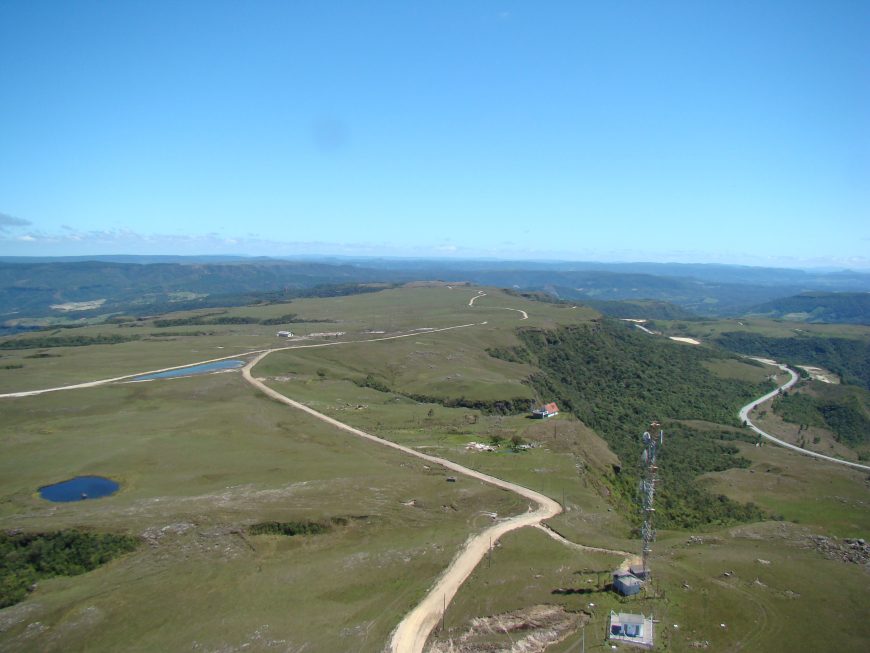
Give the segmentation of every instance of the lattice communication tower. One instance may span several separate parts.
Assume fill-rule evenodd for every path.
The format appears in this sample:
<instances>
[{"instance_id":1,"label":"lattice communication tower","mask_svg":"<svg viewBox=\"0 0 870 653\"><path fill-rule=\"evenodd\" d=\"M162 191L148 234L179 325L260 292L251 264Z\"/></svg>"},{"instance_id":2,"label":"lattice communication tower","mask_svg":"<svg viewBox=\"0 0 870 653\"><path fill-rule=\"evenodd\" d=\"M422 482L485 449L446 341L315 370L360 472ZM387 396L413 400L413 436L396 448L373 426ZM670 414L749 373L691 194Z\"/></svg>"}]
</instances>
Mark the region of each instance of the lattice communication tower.
<instances>
[{"instance_id":1,"label":"lattice communication tower","mask_svg":"<svg viewBox=\"0 0 870 653\"><path fill-rule=\"evenodd\" d=\"M654 516L654 497L658 481L658 473L657 456L659 448L663 445L663 431L658 421L652 421L649 430L643 433L644 450L642 456L642 460L644 467L644 476L641 482L641 494L644 516L644 520L642 528L642 572L646 580L650 579L649 558L652 551L652 544L655 539Z\"/></svg>"}]
</instances>

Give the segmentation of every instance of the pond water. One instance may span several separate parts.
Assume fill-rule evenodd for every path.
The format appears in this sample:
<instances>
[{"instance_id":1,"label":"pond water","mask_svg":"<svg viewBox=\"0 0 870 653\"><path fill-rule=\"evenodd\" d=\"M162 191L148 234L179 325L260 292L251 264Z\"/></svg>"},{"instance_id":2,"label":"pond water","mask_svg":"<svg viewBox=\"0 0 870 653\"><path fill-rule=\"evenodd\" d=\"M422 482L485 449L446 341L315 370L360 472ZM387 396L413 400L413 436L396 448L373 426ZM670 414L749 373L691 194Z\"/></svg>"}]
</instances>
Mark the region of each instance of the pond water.
<instances>
[{"instance_id":1,"label":"pond water","mask_svg":"<svg viewBox=\"0 0 870 653\"><path fill-rule=\"evenodd\" d=\"M244 366L245 362L241 360L225 360L197 365L151 374L134 377L132 381L143 381L156 379L173 378L202 374L218 371L240 368Z\"/></svg>"},{"instance_id":2,"label":"pond water","mask_svg":"<svg viewBox=\"0 0 870 653\"><path fill-rule=\"evenodd\" d=\"M41 498L54 502L68 502L99 498L113 494L121 487L118 483L110 479L98 476L80 476L62 482L38 488Z\"/></svg>"}]
</instances>

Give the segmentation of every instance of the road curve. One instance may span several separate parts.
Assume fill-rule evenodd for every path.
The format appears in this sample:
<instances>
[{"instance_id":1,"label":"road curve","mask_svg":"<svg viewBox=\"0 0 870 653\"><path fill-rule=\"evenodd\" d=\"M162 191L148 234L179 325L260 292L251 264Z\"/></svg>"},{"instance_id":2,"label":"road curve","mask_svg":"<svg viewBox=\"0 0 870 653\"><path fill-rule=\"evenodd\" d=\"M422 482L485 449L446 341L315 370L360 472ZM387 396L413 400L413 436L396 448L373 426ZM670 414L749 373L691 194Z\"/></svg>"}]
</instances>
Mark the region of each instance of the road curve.
<instances>
[{"instance_id":1,"label":"road curve","mask_svg":"<svg viewBox=\"0 0 870 653\"><path fill-rule=\"evenodd\" d=\"M516 493L538 505L534 510L530 504L527 512L496 523L479 534L470 536L461 549L421 602L405 616L392 634L389 650L395 653L420 653L433 629L442 615L444 608L452 600L459 588L486 554L491 544L507 532L527 526L535 525L560 513L563 509L557 502L535 491L468 468L448 460L422 453L414 449L378 437L339 421L283 395L252 376L251 369L272 351L261 353L242 369L243 378L270 398L302 411L335 427L354 435L446 468L458 473Z\"/></svg>"},{"instance_id":2,"label":"road curve","mask_svg":"<svg viewBox=\"0 0 870 653\"><path fill-rule=\"evenodd\" d=\"M813 452L781 440L765 432L753 424L749 415L757 406L771 399L781 392L789 389L795 385L799 378L797 373L785 365L763 359L753 359L775 365L790 375L790 379L785 384L742 407L739 412L739 419L748 425L750 429L778 445L795 451L802 454L835 463L870 472L870 466L865 465Z\"/></svg>"},{"instance_id":3,"label":"road curve","mask_svg":"<svg viewBox=\"0 0 870 653\"><path fill-rule=\"evenodd\" d=\"M525 320L529 319L528 313L524 310L520 309L510 308L504 307L503 310L508 310L517 312L522 315L521 320ZM482 291L478 291L478 294L472 297L469 301L468 306L470 307L474 307L474 301L482 297L486 296L486 293Z\"/></svg>"},{"instance_id":4,"label":"road curve","mask_svg":"<svg viewBox=\"0 0 870 653\"><path fill-rule=\"evenodd\" d=\"M482 291L478 291L478 294L470 299L468 305L469 307L473 307L474 303L474 301L480 298L481 297L486 296L486 293Z\"/></svg>"},{"instance_id":5,"label":"road curve","mask_svg":"<svg viewBox=\"0 0 870 653\"><path fill-rule=\"evenodd\" d=\"M487 553L491 545L507 532L527 526L540 526L542 522L562 512L562 506L548 497L529 489L468 468L448 460L425 454L411 448L388 441L350 426L312 409L279 393L251 375L251 369L266 356L276 351L334 346L421 336L421 331L361 340L296 345L251 351L170 367L86 382L35 390L0 394L0 398L19 398L66 390L90 388L116 382L129 380L139 376L186 368L209 363L255 355L242 369L243 378L270 398L293 407L349 433L441 466L463 475L518 494L536 504L536 509L530 504L527 512L499 521L477 535L470 536L461 549L424 598L400 623L393 632L390 643L390 651L394 653L421 653L429 635L460 587ZM483 322L465 324L426 330L426 334L487 324ZM482 291L468 302L473 307L474 300L487 294ZM529 314L519 309L506 309L521 312L523 321Z\"/></svg>"},{"instance_id":6,"label":"road curve","mask_svg":"<svg viewBox=\"0 0 870 653\"><path fill-rule=\"evenodd\" d=\"M525 310L512 308L504 308L504 310L508 310L518 312L523 316L519 319L521 320L525 320L529 319L528 313Z\"/></svg>"}]
</instances>

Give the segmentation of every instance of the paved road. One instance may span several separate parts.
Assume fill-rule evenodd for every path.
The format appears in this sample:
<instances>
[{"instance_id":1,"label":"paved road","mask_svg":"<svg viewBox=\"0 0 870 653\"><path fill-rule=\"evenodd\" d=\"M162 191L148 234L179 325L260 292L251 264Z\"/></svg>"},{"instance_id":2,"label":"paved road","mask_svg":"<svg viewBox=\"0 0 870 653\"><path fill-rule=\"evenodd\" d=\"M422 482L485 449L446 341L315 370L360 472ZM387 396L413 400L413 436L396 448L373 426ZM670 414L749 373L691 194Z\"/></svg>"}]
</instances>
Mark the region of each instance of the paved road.
<instances>
[{"instance_id":1,"label":"paved road","mask_svg":"<svg viewBox=\"0 0 870 653\"><path fill-rule=\"evenodd\" d=\"M748 424L750 429L778 445L795 451L802 454L835 463L848 466L865 471L870 471L870 466L865 465L813 452L781 440L765 432L753 424L749 415L757 406L773 398L782 391L788 390L796 384L799 378L797 373L785 365L766 359L753 359L769 364L773 364L790 375L790 379L779 388L768 393L741 408L739 412L739 419Z\"/></svg>"}]
</instances>

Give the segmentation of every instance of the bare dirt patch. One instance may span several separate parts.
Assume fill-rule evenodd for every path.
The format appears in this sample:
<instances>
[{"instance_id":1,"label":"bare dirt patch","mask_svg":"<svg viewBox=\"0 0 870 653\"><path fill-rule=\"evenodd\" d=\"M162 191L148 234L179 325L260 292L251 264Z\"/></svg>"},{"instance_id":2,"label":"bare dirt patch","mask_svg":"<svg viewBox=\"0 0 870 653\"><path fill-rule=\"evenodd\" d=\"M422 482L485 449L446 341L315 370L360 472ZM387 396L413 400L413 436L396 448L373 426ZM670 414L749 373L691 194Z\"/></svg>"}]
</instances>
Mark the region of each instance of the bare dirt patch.
<instances>
[{"instance_id":1,"label":"bare dirt patch","mask_svg":"<svg viewBox=\"0 0 870 653\"><path fill-rule=\"evenodd\" d=\"M524 609L487 617L478 617L471 620L468 629L459 638L436 642L428 649L428 653L542 653L551 645L561 641L589 621L589 616L582 612L570 612L561 606L551 605L536 605Z\"/></svg>"},{"instance_id":2,"label":"bare dirt patch","mask_svg":"<svg viewBox=\"0 0 870 653\"><path fill-rule=\"evenodd\" d=\"M52 309L57 311L68 312L94 310L100 308L106 301L106 299L97 299L97 300L78 302L69 302L51 305Z\"/></svg>"},{"instance_id":3,"label":"bare dirt patch","mask_svg":"<svg viewBox=\"0 0 870 653\"><path fill-rule=\"evenodd\" d=\"M832 372L819 367L807 366L800 365L799 367L809 374L811 379L830 384L839 384L840 380L838 376Z\"/></svg>"}]
</instances>

